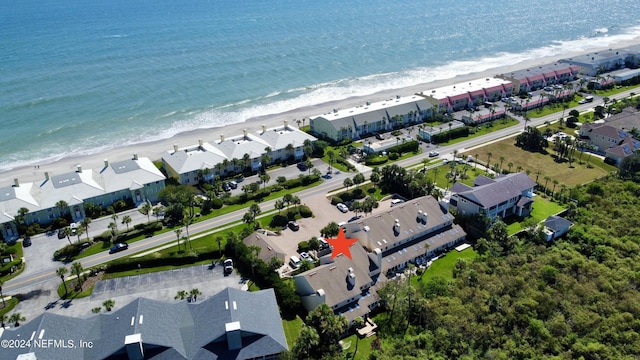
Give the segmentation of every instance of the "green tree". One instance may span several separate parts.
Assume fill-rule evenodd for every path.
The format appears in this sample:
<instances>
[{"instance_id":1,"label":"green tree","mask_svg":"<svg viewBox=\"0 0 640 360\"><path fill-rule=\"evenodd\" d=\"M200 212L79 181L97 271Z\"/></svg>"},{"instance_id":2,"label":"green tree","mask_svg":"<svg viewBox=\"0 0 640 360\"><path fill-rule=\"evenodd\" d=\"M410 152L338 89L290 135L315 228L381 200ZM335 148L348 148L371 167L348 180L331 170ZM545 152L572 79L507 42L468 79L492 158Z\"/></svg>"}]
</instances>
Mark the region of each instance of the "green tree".
<instances>
[{"instance_id":1,"label":"green tree","mask_svg":"<svg viewBox=\"0 0 640 360\"><path fill-rule=\"evenodd\" d=\"M15 327L19 327L21 322L27 321L26 320L26 318L19 312L15 312L17 313L13 313L9 318L9 322L15 323L14 324Z\"/></svg>"},{"instance_id":2,"label":"green tree","mask_svg":"<svg viewBox=\"0 0 640 360\"><path fill-rule=\"evenodd\" d=\"M142 214L147 216L148 218L148 224L150 221L150 215L152 210L152 206L149 202L145 202L140 208L139 210Z\"/></svg>"},{"instance_id":3,"label":"green tree","mask_svg":"<svg viewBox=\"0 0 640 360\"><path fill-rule=\"evenodd\" d=\"M121 222L126 225L127 229L127 232L129 229L129 225L132 221L132 219L129 215L125 215L124 217L123 215Z\"/></svg>"},{"instance_id":4,"label":"green tree","mask_svg":"<svg viewBox=\"0 0 640 360\"><path fill-rule=\"evenodd\" d=\"M115 305L115 300L111 299L108 299L104 301L102 305L105 307L106 311L110 312Z\"/></svg>"},{"instance_id":5,"label":"green tree","mask_svg":"<svg viewBox=\"0 0 640 360\"><path fill-rule=\"evenodd\" d=\"M195 302L197 301L197 297L198 295L202 295L202 293L198 288L194 288L190 290L189 294L192 298L193 302Z\"/></svg>"},{"instance_id":6,"label":"green tree","mask_svg":"<svg viewBox=\"0 0 640 360\"><path fill-rule=\"evenodd\" d=\"M76 275L76 280L77 288L82 292L83 274L84 269L82 266L80 262L76 261L76 262L72 263L72 273Z\"/></svg>"}]
</instances>

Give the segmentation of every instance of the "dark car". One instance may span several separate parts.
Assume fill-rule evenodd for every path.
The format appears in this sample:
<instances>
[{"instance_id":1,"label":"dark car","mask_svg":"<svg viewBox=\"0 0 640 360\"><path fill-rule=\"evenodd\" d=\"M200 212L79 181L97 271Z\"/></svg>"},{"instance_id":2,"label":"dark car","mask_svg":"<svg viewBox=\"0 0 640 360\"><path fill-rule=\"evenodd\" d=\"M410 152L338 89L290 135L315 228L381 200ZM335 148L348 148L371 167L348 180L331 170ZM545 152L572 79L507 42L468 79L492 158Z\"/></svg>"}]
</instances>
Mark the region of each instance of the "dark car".
<instances>
[{"instance_id":1,"label":"dark car","mask_svg":"<svg viewBox=\"0 0 640 360\"><path fill-rule=\"evenodd\" d=\"M23 247L27 247L31 246L32 243L30 237L26 237L25 239L24 237L23 243Z\"/></svg>"},{"instance_id":2,"label":"dark car","mask_svg":"<svg viewBox=\"0 0 640 360\"><path fill-rule=\"evenodd\" d=\"M298 169L302 171L306 171L307 170L307 166L306 165L304 162L299 162L297 165Z\"/></svg>"},{"instance_id":3,"label":"dark car","mask_svg":"<svg viewBox=\"0 0 640 360\"><path fill-rule=\"evenodd\" d=\"M349 222L353 222L358 220L362 218L364 216L360 215L355 215L357 216L354 216L347 221Z\"/></svg>"},{"instance_id":4,"label":"dark car","mask_svg":"<svg viewBox=\"0 0 640 360\"><path fill-rule=\"evenodd\" d=\"M290 221L288 222L288 226L291 230L295 231L298 231L300 227L298 223L294 221Z\"/></svg>"},{"instance_id":5,"label":"dark car","mask_svg":"<svg viewBox=\"0 0 640 360\"><path fill-rule=\"evenodd\" d=\"M222 186L224 191L227 192L231 190L231 189L228 183L224 182Z\"/></svg>"},{"instance_id":6,"label":"dark car","mask_svg":"<svg viewBox=\"0 0 640 360\"><path fill-rule=\"evenodd\" d=\"M66 236L64 228L63 229L59 229L57 233L58 240L59 239L64 239Z\"/></svg>"},{"instance_id":7,"label":"dark car","mask_svg":"<svg viewBox=\"0 0 640 360\"><path fill-rule=\"evenodd\" d=\"M111 254L115 253L128 249L128 244L124 243L117 243L112 247L110 248L109 253Z\"/></svg>"}]
</instances>

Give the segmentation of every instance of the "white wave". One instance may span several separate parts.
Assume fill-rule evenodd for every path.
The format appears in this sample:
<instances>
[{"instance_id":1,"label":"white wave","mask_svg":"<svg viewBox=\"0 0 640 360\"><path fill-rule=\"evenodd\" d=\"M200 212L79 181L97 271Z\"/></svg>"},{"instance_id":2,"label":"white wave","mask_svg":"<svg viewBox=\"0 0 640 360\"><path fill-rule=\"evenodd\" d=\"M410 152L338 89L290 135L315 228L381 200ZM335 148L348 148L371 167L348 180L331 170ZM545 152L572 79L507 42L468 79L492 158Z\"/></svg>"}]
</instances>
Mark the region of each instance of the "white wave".
<instances>
[{"instance_id":1,"label":"white wave","mask_svg":"<svg viewBox=\"0 0 640 360\"><path fill-rule=\"evenodd\" d=\"M608 32L609 31L608 28L604 27L600 27L602 28L596 28L595 31L597 34L603 34Z\"/></svg>"}]
</instances>

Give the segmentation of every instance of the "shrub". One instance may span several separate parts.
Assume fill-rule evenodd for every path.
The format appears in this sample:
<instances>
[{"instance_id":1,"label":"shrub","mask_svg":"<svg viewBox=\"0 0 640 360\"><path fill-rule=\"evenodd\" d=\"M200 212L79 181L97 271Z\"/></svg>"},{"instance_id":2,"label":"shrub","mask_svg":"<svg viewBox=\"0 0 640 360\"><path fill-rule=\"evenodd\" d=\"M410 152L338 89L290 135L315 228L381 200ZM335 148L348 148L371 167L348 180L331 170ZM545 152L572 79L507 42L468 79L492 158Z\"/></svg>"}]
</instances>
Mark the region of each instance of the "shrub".
<instances>
[{"instance_id":1,"label":"shrub","mask_svg":"<svg viewBox=\"0 0 640 360\"><path fill-rule=\"evenodd\" d=\"M298 252L305 252L309 250L310 250L310 246L308 242L306 241L302 241L298 243Z\"/></svg>"},{"instance_id":2,"label":"shrub","mask_svg":"<svg viewBox=\"0 0 640 360\"><path fill-rule=\"evenodd\" d=\"M395 152L393 152L389 154L389 159L392 160L397 160L399 158L399 154Z\"/></svg>"},{"instance_id":3,"label":"shrub","mask_svg":"<svg viewBox=\"0 0 640 360\"><path fill-rule=\"evenodd\" d=\"M385 163L389 160L387 156L378 155L374 155L366 158L365 163L368 166L373 166L380 165Z\"/></svg>"},{"instance_id":4,"label":"shrub","mask_svg":"<svg viewBox=\"0 0 640 360\"><path fill-rule=\"evenodd\" d=\"M366 195L364 191L360 188L355 188L351 193L351 194L352 199L363 199Z\"/></svg>"},{"instance_id":5,"label":"shrub","mask_svg":"<svg viewBox=\"0 0 640 360\"><path fill-rule=\"evenodd\" d=\"M219 209L223 206L223 202L221 199L217 198L213 198L211 202L211 207L214 209Z\"/></svg>"},{"instance_id":6,"label":"shrub","mask_svg":"<svg viewBox=\"0 0 640 360\"><path fill-rule=\"evenodd\" d=\"M333 205L337 205L337 204L342 202L342 198L338 196L333 196L331 200L331 204Z\"/></svg>"},{"instance_id":7,"label":"shrub","mask_svg":"<svg viewBox=\"0 0 640 360\"><path fill-rule=\"evenodd\" d=\"M275 215L274 215L270 223L270 227L275 228L287 226L288 218L286 215L281 214L277 214Z\"/></svg>"},{"instance_id":8,"label":"shrub","mask_svg":"<svg viewBox=\"0 0 640 360\"><path fill-rule=\"evenodd\" d=\"M309 218L313 216L313 214L311 210L308 206L304 205L300 205L302 206L299 206L299 212L301 217L305 218Z\"/></svg>"}]
</instances>

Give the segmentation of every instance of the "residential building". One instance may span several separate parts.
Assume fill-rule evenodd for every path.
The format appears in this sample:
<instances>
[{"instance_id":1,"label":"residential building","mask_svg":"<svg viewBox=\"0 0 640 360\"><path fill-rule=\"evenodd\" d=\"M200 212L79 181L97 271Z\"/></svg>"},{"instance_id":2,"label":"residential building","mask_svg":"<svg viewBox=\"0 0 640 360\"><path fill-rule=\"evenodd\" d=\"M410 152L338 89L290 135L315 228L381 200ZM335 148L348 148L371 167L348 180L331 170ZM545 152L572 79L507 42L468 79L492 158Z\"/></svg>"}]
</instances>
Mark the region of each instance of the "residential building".
<instances>
[{"instance_id":1,"label":"residential building","mask_svg":"<svg viewBox=\"0 0 640 360\"><path fill-rule=\"evenodd\" d=\"M442 87L419 92L418 95L423 96L433 107L435 111L443 112L453 112L477 106L482 104L487 101L496 101L512 95L514 86L511 81L499 78L484 78Z\"/></svg>"},{"instance_id":2,"label":"residential building","mask_svg":"<svg viewBox=\"0 0 640 360\"><path fill-rule=\"evenodd\" d=\"M169 176L177 179L182 184L192 185L197 184L201 181L211 181L216 174L222 174L221 166L216 168L216 164L222 164L227 158L225 154L218 148L199 139L198 145L183 148L179 148L175 144L173 151L169 151L162 157L163 167Z\"/></svg>"},{"instance_id":3,"label":"residential building","mask_svg":"<svg viewBox=\"0 0 640 360\"><path fill-rule=\"evenodd\" d=\"M506 109L502 107L492 108L481 108L477 111L463 111L457 114L456 118L460 117L459 118L464 124L472 126L476 126L486 122L506 117Z\"/></svg>"},{"instance_id":4,"label":"residential building","mask_svg":"<svg viewBox=\"0 0 640 360\"><path fill-rule=\"evenodd\" d=\"M444 133L455 129L464 127L465 125L464 123L457 120L454 120L449 122L440 124L436 126L424 126L418 129L418 133L421 139L425 141L431 142L433 135Z\"/></svg>"},{"instance_id":5,"label":"residential building","mask_svg":"<svg viewBox=\"0 0 640 360\"><path fill-rule=\"evenodd\" d=\"M535 183L525 172L520 172L497 177L494 179L482 176L477 177L474 181L474 188L462 183L457 183L451 188L452 194L450 200L450 206L455 209L462 215L468 215L479 214L493 219L498 216L505 218L511 215L515 215L523 217L529 215L532 210Z\"/></svg>"},{"instance_id":6,"label":"residential building","mask_svg":"<svg viewBox=\"0 0 640 360\"><path fill-rule=\"evenodd\" d=\"M261 230L255 232L241 241L248 247L255 246L261 248L257 255L258 258L268 264L273 257L275 257L281 260L283 264L287 264L286 252L281 249L277 242L278 235L266 230Z\"/></svg>"},{"instance_id":7,"label":"residential building","mask_svg":"<svg viewBox=\"0 0 640 360\"><path fill-rule=\"evenodd\" d=\"M396 98L372 103L368 101L366 104L343 110L333 109L333 111L316 116L310 118L310 129L313 134L335 141L340 141L346 138L353 139L358 139L372 133L389 131L395 128L400 128L412 123L419 123L431 115L431 105L421 97L416 95L405 97L396 96Z\"/></svg>"},{"instance_id":8,"label":"residential building","mask_svg":"<svg viewBox=\"0 0 640 360\"><path fill-rule=\"evenodd\" d=\"M46 313L17 328L0 329L0 340L32 339L32 345L25 347L4 347L2 359L46 359L50 360L97 359L126 359L130 360L155 359L276 359L280 353L288 348L273 289L249 292L228 288L217 294L200 302L165 302L139 298L118 310L85 318L77 318ZM64 342L66 346L50 344L49 339Z\"/></svg>"},{"instance_id":9,"label":"residential building","mask_svg":"<svg viewBox=\"0 0 640 360\"><path fill-rule=\"evenodd\" d=\"M84 204L92 203L104 208L120 200L130 201L136 205L146 201L155 202L159 201L159 193L165 186L165 177L148 158L139 157L135 153L131 159L111 163L107 160L104 161L104 166L98 169L84 169L79 165L75 171L57 175L51 175L46 171L44 181L38 182L20 183L18 179L14 180L13 186L0 188L0 227L4 240L13 240L18 236L14 218L22 206L30 211L23 218L27 225L38 223L43 226L47 225L57 218L69 214L73 221L79 221L85 218ZM63 201L67 206L61 209L58 205Z\"/></svg>"},{"instance_id":10,"label":"residential building","mask_svg":"<svg viewBox=\"0 0 640 360\"><path fill-rule=\"evenodd\" d=\"M285 160L292 156L296 160L302 159L304 155L304 143L307 139L312 142L318 139L289 125L285 120L283 125L268 129L262 125L262 130L255 133L251 133L244 129L242 134L230 138L220 135L220 140L209 142L199 140L198 145L180 148L176 145L162 157L163 167L169 176L177 179L181 184L190 185L195 185L202 181L210 181L217 175L223 176L242 172L248 169L253 172L259 171L263 166L261 162L264 154L268 153L272 163L276 161Z\"/></svg>"},{"instance_id":11,"label":"residential building","mask_svg":"<svg viewBox=\"0 0 640 360\"><path fill-rule=\"evenodd\" d=\"M358 316L366 317L377 305L378 299L377 290L387 278L404 269L410 263L420 264L434 255L452 248L465 239L466 234L459 225L453 224L453 216L431 196L425 196L396 205L386 211L343 225L345 237L359 239L350 248L352 260L341 254L332 259L328 255L321 258L322 265L294 277L296 292L300 295L303 306L309 311L321 304L326 304L332 308L336 314L341 314L352 320Z\"/></svg>"},{"instance_id":12,"label":"residential building","mask_svg":"<svg viewBox=\"0 0 640 360\"><path fill-rule=\"evenodd\" d=\"M608 73L608 75L612 77L616 84L617 83L621 83L625 81L627 81L640 76L640 69L637 68L635 69L624 68L624 69L612 71L613 72Z\"/></svg>"},{"instance_id":13,"label":"residential building","mask_svg":"<svg viewBox=\"0 0 640 360\"><path fill-rule=\"evenodd\" d=\"M540 89L553 84L564 84L576 79L580 69L578 65L573 65L561 62L543 65L514 71L509 73L499 75L496 77L511 81L514 85L514 93L528 92Z\"/></svg>"},{"instance_id":14,"label":"residential building","mask_svg":"<svg viewBox=\"0 0 640 360\"><path fill-rule=\"evenodd\" d=\"M257 137L271 149L270 156L272 161L283 161L292 157L297 161L303 159L304 155L304 145L305 141L314 142L316 138L289 125L285 120L283 126L276 127L267 129L266 126L262 126L262 130L257 133Z\"/></svg>"},{"instance_id":15,"label":"residential building","mask_svg":"<svg viewBox=\"0 0 640 360\"><path fill-rule=\"evenodd\" d=\"M555 239L567 233L573 224L572 222L562 217L555 215L550 215L544 222L545 231L547 234L547 241Z\"/></svg>"},{"instance_id":16,"label":"residential building","mask_svg":"<svg viewBox=\"0 0 640 360\"><path fill-rule=\"evenodd\" d=\"M586 141L591 145L596 147L598 152L603 152L612 147L619 145L625 138L631 136L626 132L616 127L603 122L601 123L588 123L581 126L579 134L581 139Z\"/></svg>"},{"instance_id":17,"label":"residential building","mask_svg":"<svg viewBox=\"0 0 640 360\"><path fill-rule=\"evenodd\" d=\"M568 58L561 59L560 62L565 63L579 67L579 71L582 75L591 76L595 76L606 72L623 68L625 66L627 59L633 54L622 49L609 49L590 53L578 55Z\"/></svg>"}]
</instances>

